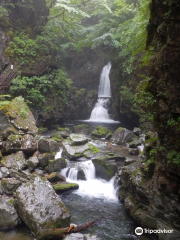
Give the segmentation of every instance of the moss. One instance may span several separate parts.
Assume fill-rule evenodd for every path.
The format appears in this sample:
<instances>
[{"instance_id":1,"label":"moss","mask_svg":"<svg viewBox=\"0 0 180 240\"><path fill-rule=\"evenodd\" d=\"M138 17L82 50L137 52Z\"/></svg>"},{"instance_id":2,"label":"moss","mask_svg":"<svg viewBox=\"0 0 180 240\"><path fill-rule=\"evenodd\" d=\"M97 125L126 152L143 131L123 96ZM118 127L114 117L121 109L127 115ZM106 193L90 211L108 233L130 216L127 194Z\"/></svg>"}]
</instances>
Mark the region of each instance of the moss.
<instances>
[{"instance_id":1,"label":"moss","mask_svg":"<svg viewBox=\"0 0 180 240\"><path fill-rule=\"evenodd\" d=\"M98 148L93 145L94 144L89 143L88 146L89 144L89 151L95 154L100 152Z\"/></svg>"},{"instance_id":2,"label":"moss","mask_svg":"<svg viewBox=\"0 0 180 240\"><path fill-rule=\"evenodd\" d=\"M92 133L92 136L98 138L103 138L107 136L111 136L108 134L111 134L111 131L107 128L103 126L99 126L95 128Z\"/></svg>"},{"instance_id":3,"label":"moss","mask_svg":"<svg viewBox=\"0 0 180 240\"><path fill-rule=\"evenodd\" d=\"M109 153L109 156L114 156L114 153Z\"/></svg>"},{"instance_id":4,"label":"moss","mask_svg":"<svg viewBox=\"0 0 180 240\"><path fill-rule=\"evenodd\" d=\"M55 185L53 185L53 189L57 192L63 192L69 190L78 189L79 187L79 185L74 183L58 183Z\"/></svg>"},{"instance_id":5,"label":"moss","mask_svg":"<svg viewBox=\"0 0 180 240\"><path fill-rule=\"evenodd\" d=\"M62 138L60 139L61 138L51 137L53 139L58 142L62 142L64 140Z\"/></svg>"},{"instance_id":6,"label":"moss","mask_svg":"<svg viewBox=\"0 0 180 240\"><path fill-rule=\"evenodd\" d=\"M38 133L40 134L45 132L49 129L45 127L41 127L39 128L38 129Z\"/></svg>"}]
</instances>

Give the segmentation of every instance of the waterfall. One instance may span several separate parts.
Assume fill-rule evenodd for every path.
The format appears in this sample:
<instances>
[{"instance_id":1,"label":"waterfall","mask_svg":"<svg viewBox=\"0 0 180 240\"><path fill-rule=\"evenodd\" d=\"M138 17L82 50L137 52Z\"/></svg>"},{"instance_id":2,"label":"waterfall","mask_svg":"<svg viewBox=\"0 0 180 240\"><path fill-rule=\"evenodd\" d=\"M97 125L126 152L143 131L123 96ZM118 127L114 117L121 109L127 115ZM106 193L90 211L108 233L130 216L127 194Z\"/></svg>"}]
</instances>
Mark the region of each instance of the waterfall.
<instances>
[{"instance_id":1,"label":"waterfall","mask_svg":"<svg viewBox=\"0 0 180 240\"><path fill-rule=\"evenodd\" d=\"M108 181L101 179L97 179L95 176L95 169L94 165L91 160L87 160L89 161L81 162L75 162L72 167L70 162L68 163L70 164L67 168L61 170L61 174L68 179L65 179L69 182L77 183L79 185L79 189L75 191L73 192L81 196L87 196L99 198L104 198L109 200L118 201L116 187L117 189L116 182L116 177L114 177L109 181ZM86 180L77 180L78 172L79 170L83 171L85 176Z\"/></svg>"},{"instance_id":2,"label":"waterfall","mask_svg":"<svg viewBox=\"0 0 180 240\"><path fill-rule=\"evenodd\" d=\"M111 63L109 62L103 69L101 73L100 80L98 95L98 99L96 104L95 105L94 109L93 109L90 117L90 121L94 121L99 122L105 121L105 122L110 120L112 121L109 116L107 108L108 103L111 96L110 81L109 76L111 68Z\"/></svg>"}]
</instances>

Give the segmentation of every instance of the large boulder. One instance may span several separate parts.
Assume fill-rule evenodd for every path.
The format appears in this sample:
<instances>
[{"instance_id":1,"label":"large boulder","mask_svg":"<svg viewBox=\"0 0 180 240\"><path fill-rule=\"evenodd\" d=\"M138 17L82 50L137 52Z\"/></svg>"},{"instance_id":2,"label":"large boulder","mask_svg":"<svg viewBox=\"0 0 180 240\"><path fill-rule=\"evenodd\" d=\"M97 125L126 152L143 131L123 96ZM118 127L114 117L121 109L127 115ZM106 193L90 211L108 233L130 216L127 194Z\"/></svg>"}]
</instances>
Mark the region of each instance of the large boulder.
<instances>
[{"instance_id":1,"label":"large boulder","mask_svg":"<svg viewBox=\"0 0 180 240\"><path fill-rule=\"evenodd\" d=\"M9 229L13 228L17 226L19 222L19 219L16 211L12 203L13 203L13 200L14 199L3 196L0 196L0 226L0 230L3 229Z\"/></svg>"},{"instance_id":2,"label":"large boulder","mask_svg":"<svg viewBox=\"0 0 180 240\"><path fill-rule=\"evenodd\" d=\"M71 145L76 146L82 145L88 142L88 139L84 136L86 135L80 134L72 134L71 133L70 138Z\"/></svg>"},{"instance_id":3,"label":"large boulder","mask_svg":"<svg viewBox=\"0 0 180 240\"><path fill-rule=\"evenodd\" d=\"M58 171L59 171L67 166L67 163L65 159L63 158L57 158L59 159L49 160L48 165L48 172L51 173Z\"/></svg>"},{"instance_id":4,"label":"large boulder","mask_svg":"<svg viewBox=\"0 0 180 240\"><path fill-rule=\"evenodd\" d=\"M121 127L117 129L114 133L111 138L111 142L119 145L125 144L130 142L134 140L136 137L131 131L125 128L121 128Z\"/></svg>"},{"instance_id":5,"label":"large boulder","mask_svg":"<svg viewBox=\"0 0 180 240\"><path fill-rule=\"evenodd\" d=\"M55 152L59 150L59 145L54 139L50 139L42 138L38 143L38 147L39 151L43 153L44 152Z\"/></svg>"},{"instance_id":6,"label":"large boulder","mask_svg":"<svg viewBox=\"0 0 180 240\"><path fill-rule=\"evenodd\" d=\"M97 127L92 131L92 135L91 133L93 139L105 138L108 139L112 136L111 131L107 128L103 126L99 126Z\"/></svg>"},{"instance_id":7,"label":"large boulder","mask_svg":"<svg viewBox=\"0 0 180 240\"><path fill-rule=\"evenodd\" d=\"M53 184L53 188L57 193L61 193L71 190L75 190L79 188L79 185L75 183L71 183L65 182L63 183L58 183L54 185Z\"/></svg>"},{"instance_id":8,"label":"large boulder","mask_svg":"<svg viewBox=\"0 0 180 240\"><path fill-rule=\"evenodd\" d=\"M11 134L16 134L14 135L22 134L20 135L27 134L36 135L38 131L37 127L35 126L36 122L33 115L25 103L23 98L21 97L17 97L11 102L4 106L0 109L0 134L2 134L5 139Z\"/></svg>"},{"instance_id":9,"label":"large boulder","mask_svg":"<svg viewBox=\"0 0 180 240\"><path fill-rule=\"evenodd\" d=\"M46 229L53 229L58 228L69 227L70 221L70 216L67 211L67 210L59 197L55 192L48 181L44 181L39 178L40 177L36 177L26 184L22 184L16 191L15 198L16 206L18 214L23 221L28 227L33 234L39 239L41 238L41 230Z\"/></svg>"},{"instance_id":10,"label":"large boulder","mask_svg":"<svg viewBox=\"0 0 180 240\"><path fill-rule=\"evenodd\" d=\"M90 127L88 125L84 124L80 125L78 125L73 127L73 129L75 133L89 135L91 132Z\"/></svg>"},{"instance_id":11,"label":"large boulder","mask_svg":"<svg viewBox=\"0 0 180 240\"><path fill-rule=\"evenodd\" d=\"M3 167L9 168L19 171L17 170L22 170L26 168L27 166L27 161L26 161L24 153L22 151L18 151L20 152L17 152L2 158L1 163ZM4 169L1 169L1 173L2 171Z\"/></svg>"},{"instance_id":12,"label":"large boulder","mask_svg":"<svg viewBox=\"0 0 180 240\"><path fill-rule=\"evenodd\" d=\"M6 142L6 152L10 152L21 151L28 153L32 153L36 151L37 149L37 142L34 136L30 135L31 134L19 135L12 134L8 136Z\"/></svg>"},{"instance_id":13,"label":"large boulder","mask_svg":"<svg viewBox=\"0 0 180 240\"><path fill-rule=\"evenodd\" d=\"M39 166L44 168L44 167L48 166L48 161L54 159L54 155L50 153L44 153L42 154L41 154L38 156Z\"/></svg>"}]
</instances>

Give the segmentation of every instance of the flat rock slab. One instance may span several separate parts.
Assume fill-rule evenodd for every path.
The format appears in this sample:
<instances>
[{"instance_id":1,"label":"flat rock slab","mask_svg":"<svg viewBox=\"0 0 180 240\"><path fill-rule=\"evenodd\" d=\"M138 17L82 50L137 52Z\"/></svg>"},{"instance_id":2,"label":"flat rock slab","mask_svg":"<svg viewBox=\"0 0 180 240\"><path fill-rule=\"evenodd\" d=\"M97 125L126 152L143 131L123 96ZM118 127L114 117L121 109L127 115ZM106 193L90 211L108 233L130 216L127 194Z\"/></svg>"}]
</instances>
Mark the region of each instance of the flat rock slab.
<instances>
[{"instance_id":1,"label":"flat rock slab","mask_svg":"<svg viewBox=\"0 0 180 240\"><path fill-rule=\"evenodd\" d=\"M46 152L55 152L59 150L59 145L54 139L50 139L42 138L38 143L38 147L39 151L43 153Z\"/></svg>"},{"instance_id":2,"label":"flat rock slab","mask_svg":"<svg viewBox=\"0 0 180 240\"><path fill-rule=\"evenodd\" d=\"M17 189L15 197L16 199L16 205L18 214L23 221L34 235L37 236L38 231L40 232L44 229L52 229L56 228L69 227L70 221L70 216L60 198L55 192L48 181L44 181L39 178L40 177L36 177L29 182L30 183L23 184Z\"/></svg>"},{"instance_id":3,"label":"flat rock slab","mask_svg":"<svg viewBox=\"0 0 180 240\"><path fill-rule=\"evenodd\" d=\"M19 222L19 219L16 211L13 205L11 204L13 199L11 198L6 198L3 196L1 196L0 199L0 230L3 229L8 229L13 228L17 226Z\"/></svg>"},{"instance_id":4,"label":"flat rock slab","mask_svg":"<svg viewBox=\"0 0 180 240\"><path fill-rule=\"evenodd\" d=\"M1 163L3 167L10 168L16 170L16 171L24 169L27 167L27 164L24 153L21 151L18 152L14 154L12 154L2 158ZM1 167L2 170L1 171L6 169L2 169Z\"/></svg>"},{"instance_id":5,"label":"flat rock slab","mask_svg":"<svg viewBox=\"0 0 180 240\"><path fill-rule=\"evenodd\" d=\"M73 142L71 143L73 146L77 146L82 145L88 142L88 140L85 136L84 134L71 134L70 136L70 140Z\"/></svg>"}]
</instances>

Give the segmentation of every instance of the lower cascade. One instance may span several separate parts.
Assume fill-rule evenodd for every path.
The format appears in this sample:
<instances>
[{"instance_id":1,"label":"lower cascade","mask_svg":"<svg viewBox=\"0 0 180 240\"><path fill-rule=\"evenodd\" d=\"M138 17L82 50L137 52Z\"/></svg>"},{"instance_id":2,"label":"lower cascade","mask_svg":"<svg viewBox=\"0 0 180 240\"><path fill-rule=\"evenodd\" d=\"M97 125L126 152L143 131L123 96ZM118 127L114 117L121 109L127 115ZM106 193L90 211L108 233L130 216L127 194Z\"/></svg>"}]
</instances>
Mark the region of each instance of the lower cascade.
<instances>
[{"instance_id":1,"label":"lower cascade","mask_svg":"<svg viewBox=\"0 0 180 240\"><path fill-rule=\"evenodd\" d=\"M118 201L117 194L116 196L117 188L117 181L118 181L116 177L114 177L109 181L108 181L98 178L95 177L95 169L94 165L91 160L87 160L89 161L73 163L72 167L70 166L62 170L61 173L63 176L67 178L67 182L69 182L78 183L79 187L80 188L73 193L75 193L81 196L87 196L99 198L103 198L109 200ZM83 172L85 176L86 180L78 180L78 172L79 170L83 171ZM71 164L70 161L69 164Z\"/></svg>"}]
</instances>

